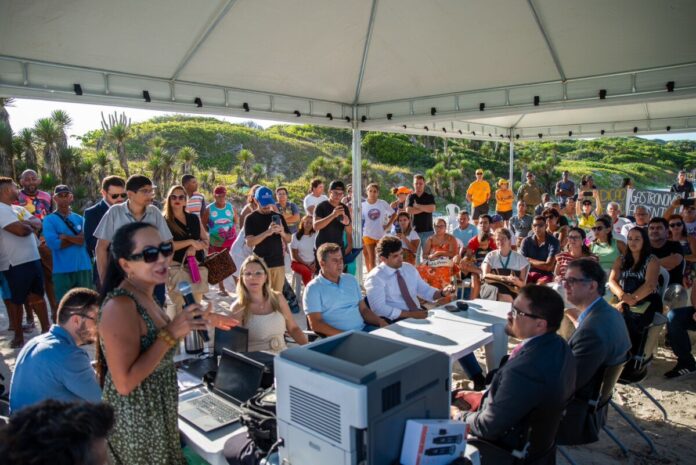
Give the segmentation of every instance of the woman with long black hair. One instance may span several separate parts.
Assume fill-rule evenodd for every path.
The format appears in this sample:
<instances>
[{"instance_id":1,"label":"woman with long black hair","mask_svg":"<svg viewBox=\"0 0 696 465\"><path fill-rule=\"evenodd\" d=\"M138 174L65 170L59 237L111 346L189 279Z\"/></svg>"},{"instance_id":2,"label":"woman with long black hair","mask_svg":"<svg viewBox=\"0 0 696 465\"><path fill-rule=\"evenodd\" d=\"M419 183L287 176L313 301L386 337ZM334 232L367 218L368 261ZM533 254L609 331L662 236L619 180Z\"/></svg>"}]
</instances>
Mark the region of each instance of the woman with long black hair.
<instances>
[{"instance_id":1,"label":"woman with long black hair","mask_svg":"<svg viewBox=\"0 0 696 465\"><path fill-rule=\"evenodd\" d=\"M623 315L628 329L632 344L632 351L635 355L639 349L643 331L653 320L655 312L662 312L662 299L657 290L660 271L659 260L652 253L648 235L645 228L635 227L628 232L626 252L616 259L610 273L608 284L611 291L619 301L614 305Z\"/></svg>"},{"instance_id":2,"label":"woman with long black hair","mask_svg":"<svg viewBox=\"0 0 696 465\"><path fill-rule=\"evenodd\" d=\"M170 320L153 296L155 286L166 282L174 247L171 241L163 241L157 229L148 224L137 222L125 225L118 229L113 238L101 294L102 305L98 316L97 373L103 388L103 400L114 408L116 419L115 427L108 440L111 462L115 464L142 465L187 464L181 449L177 423L178 388L173 358L179 340L192 330L205 330L207 323L212 322L229 329L233 320L215 315L195 303Z\"/></svg>"}]
</instances>

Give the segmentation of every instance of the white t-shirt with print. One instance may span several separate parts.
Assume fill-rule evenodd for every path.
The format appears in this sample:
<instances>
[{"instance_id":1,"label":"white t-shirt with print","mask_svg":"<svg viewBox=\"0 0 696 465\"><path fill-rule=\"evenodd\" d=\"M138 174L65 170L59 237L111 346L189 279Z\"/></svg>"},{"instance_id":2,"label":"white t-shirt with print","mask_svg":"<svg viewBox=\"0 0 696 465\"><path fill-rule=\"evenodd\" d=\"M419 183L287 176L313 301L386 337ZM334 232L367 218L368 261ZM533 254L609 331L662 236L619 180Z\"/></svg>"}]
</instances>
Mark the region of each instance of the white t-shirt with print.
<instances>
[{"instance_id":1,"label":"white t-shirt with print","mask_svg":"<svg viewBox=\"0 0 696 465\"><path fill-rule=\"evenodd\" d=\"M15 266L41 259L38 250L36 237L33 233L26 236L17 236L3 229L9 225L18 221L27 219L32 216L30 212L23 207L15 205L10 205L0 202L0 271L5 271L11 266Z\"/></svg>"},{"instance_id":2,"label":"white t-shirt with print","mask_svg":"<svg viewBox=\"0 0 696 465\"><path fill-rule=\"evenodd\" d=\"M385 235L384 226L388 221L390 217L394 212L391 206L385 201L385 200L379 199L374 204L370 204L366 199L362 204L362 218L364 222L363 229L363 236L369 237L376 240L380 239Z\"/></svg>"}]
</instances>

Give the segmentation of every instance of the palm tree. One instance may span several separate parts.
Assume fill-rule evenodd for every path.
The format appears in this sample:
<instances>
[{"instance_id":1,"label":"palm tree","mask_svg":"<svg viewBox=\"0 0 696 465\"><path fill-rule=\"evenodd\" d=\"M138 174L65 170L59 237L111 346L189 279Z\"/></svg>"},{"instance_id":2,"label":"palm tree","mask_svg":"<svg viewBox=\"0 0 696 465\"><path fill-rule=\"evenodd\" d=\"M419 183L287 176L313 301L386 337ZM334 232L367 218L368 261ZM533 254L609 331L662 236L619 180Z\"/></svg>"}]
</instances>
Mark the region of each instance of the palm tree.
<instances>
[{"instance_id":1,"label":"palm tree","mask_svg":"<svg viewBox=\"0 0 696 465\"><path fill-rule=\"evenodd\" d=\"M98 150L95 155L95 165L98 179L100 180L104 179L107 175L108 171L109 163L110 162L108 154L103 150Z\"/></svg>"},{"instance_id":2,"label":"palm tree","mask_svg":"<svg viewBox=\"0 0 696 465\"><path fill-rule=\"evenodd\" d=\"M35 122L35 126L33 130L36 137L43 145L43 168L56 178L61 176L59 152L57 144L61 137L60 130L53 119L49 118L41 118Z\"/></svg>"},{"instance_id":3,"label":"palm tree","mask_svg":"<svg viewBox=\"0 0 696 465\"><path fill-rule=\"evenodd\" d=\"M198 155L196 151L193 147L189 146L183 146L178 152L177 156L181 164L182 174L187 174L192 173L193 165L198 159Z\"/></svg>"},{"instance_id":4,"label":"palm tree","mask_svg":"<svg viewBox=\"0 0 696 465\"><path fill-rule=\"evenodd\" d=\"M247 181L251 186L250 178L251 180L252 174L251 169L255 158L254 154L250 150L244 149L239 151L237 158L243 174L244 180Z\"/></svg>"},{"instance_id":5,"label":"palm tree","mask_svg":"<svg viewBox=\"0 0 696 465\"><path fill-rule=\"evenodd\" d=\"M109 141L115 145L116 150L121 168L124 170L126 177L130 176L125 144L131 133L131 121L123 112L119 117L115 111L113 115L109 115L107 123L102 112L102 120L101 124L104 131L104 137Z\"/></svg>"},{"instance_id":6,"label":"palm tree","mask_svg":"<svg viewBox=\"0 0 696 465\"><path fill-rule=\"evenodd\" d=\"M160 192L166 193L170 185L176 183L176 172L173 168L176 159L176 155L166 150L162 149L161 157L164 167L162 175L162 184L160 187Z\"/></svg>"},{"instance_id":7,"label":"palm tree","mask_svg":"<svg viewBox=\"0 0 696 465\"><path fill-rule=\"evenodd\" d=\"M5 107L12 106L14 102L14 98L8 98L0 97L0 123L5 123L11 129L9 118L9 114Z\"/></svg>"},{"instance_id":8,"label":"palm tree","mask_svg":"<svg viewBox=\"0 0 696 465\"><path fill-rule=\"evenodd\" d=\"M252 166L251 171L251 176L249 180L251 185L259 183L265 173L265 167L261 164L257 163Z\"/></svg>"},{"instance_id":9,"label":"palm tree","mask_svg":"<svg viewBox=\"0 0 696 465\"><path fill-rule=\"evenodd\" d=\"M0 171L3 175L12 176L14 173L14 160L12 148L12 137L13 131L9 119L9 114L6 108L12 105L15 100L12 98L0 98Z\"/></svg>"},{"instance_id":10,"label":"palm tree","mask_svg":"<svg viewBox=\"0 0 696 465\"><path fill-rule=\"evenodd\" d=\"M147 164L147 168L151 171L152 175L152 182L161 187L163 183L163 174L166 169L166 165L164 165L162 154L163 154L163 149L159 148L153 148L150 153Z\"/></svg>"},{"instance_id":11,"label":"palm tree","mask_svg":"<svg viewBox=\"0 0 696 465\"><path fill-rule=\"evenodd\" d=\"M68 147L68 138L66 133L66 129L72 125L72 120L68 113L63 110L58 109L52 112L51 117L56 124L60 131L60 138L57 144L59 151Z\"/></svg>"},{"instance_id":12,"label":"palm tree","mask_svg":"<svg viewBox=\"0 0 696 465\"><path fill-rule=\"evenodd\" d=\"M34 134L31 128L25 128L20 131L17 137L22 148L22 154L27 168L34 169L34 170L38 169L38 159L36 151L34 147Z\"/></svg>"}]
</instances>

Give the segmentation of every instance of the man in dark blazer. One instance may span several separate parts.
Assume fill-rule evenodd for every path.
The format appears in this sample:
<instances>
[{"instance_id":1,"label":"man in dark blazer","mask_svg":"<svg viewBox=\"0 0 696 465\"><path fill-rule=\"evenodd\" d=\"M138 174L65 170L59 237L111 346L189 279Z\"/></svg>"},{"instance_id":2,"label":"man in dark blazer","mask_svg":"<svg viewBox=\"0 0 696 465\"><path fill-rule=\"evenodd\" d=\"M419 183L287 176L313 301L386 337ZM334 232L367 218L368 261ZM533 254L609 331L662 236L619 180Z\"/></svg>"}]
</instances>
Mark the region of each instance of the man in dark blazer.
<instances>
[{"instance_id":1,"label":"man in dark blazer","mask_svg":"<svg viewBox=\"0 0 696 465\"><path fill-rule=\"evenodd\" d=\"M598 262L587 259L579 259L569 263L563 283L566 291L567 300L577 308L574 324L577 328L568 341L577 362L576 391L559 429L558 444L584 444L597 441L599 432L606 421L607 411L606 407L594 413L590 413L587 402L592 397L603 368L627 361L631 343L622 315L603 298L606 282L606 275Z\"/></svg>"},{"instance_id":2,"label":"man in dark blazer","mask_svg":"<svg viewBox=\"0 0 696 465\"><path fill-rule=\"evenodd\" d=\"M122 177L112 175L104 178L102 182L102 200L84 211L84 230L85 245L90 258L94 261L94 252L97 240L94 236L96 228L104 215L111 205L124 202L127 198L125 187L125 181ZM96 266L93 265L95 285L97 282Z\"/></svg>"},{"instance_id":3,"label":"man in dark blazer","mask_svg":"<svg viewBox=\"0 0 696 465\"><path fill-rule=\"evenodd\" d=\"M521 289L508 316L507 333L523 341L513 350L508 359L494 375L489 390L483 396L479 410L465 414L464 418L470 429L470 443L478 448L481 455L482 464L513 463L509 451L520 450L529 442L526 458L516 463L533 464L554 464L556 452L555 441L556 433L564 408L574 392L576 367L574 358L567 344L556 332L563 318L564 304L558 293L546 286L529 285Z\"/></svg>"}]
</instances>

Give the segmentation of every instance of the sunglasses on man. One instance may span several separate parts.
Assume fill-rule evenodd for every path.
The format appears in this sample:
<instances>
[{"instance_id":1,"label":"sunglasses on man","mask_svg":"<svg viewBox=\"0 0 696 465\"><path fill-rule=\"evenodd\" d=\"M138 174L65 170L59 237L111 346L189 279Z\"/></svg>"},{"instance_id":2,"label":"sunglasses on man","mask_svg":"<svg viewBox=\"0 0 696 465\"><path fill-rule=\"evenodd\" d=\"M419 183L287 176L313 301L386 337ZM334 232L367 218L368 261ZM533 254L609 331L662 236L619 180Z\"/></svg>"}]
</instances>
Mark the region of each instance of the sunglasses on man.
<instances>
[{"instance_id":1,"label":"sunglasses on man","mask_svg":"<svg viewBox=\"0 0 696 465\"><path fill-rule=\"evenodd\" d=\"M115 200L119 198L126 199L127 197L127 193L123 192L125 193L109 194L109 195L112 200Z\"/></svg>"}]
</instances>

